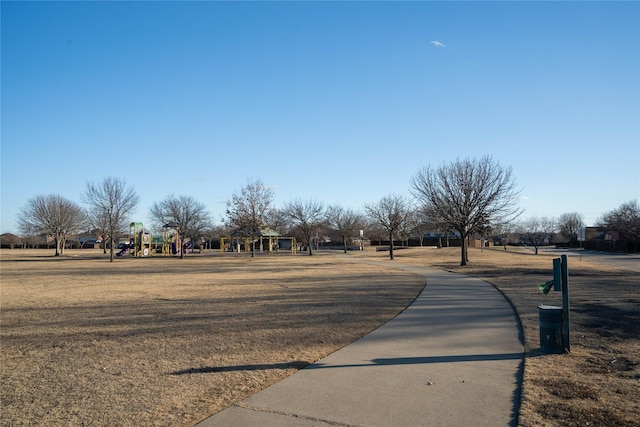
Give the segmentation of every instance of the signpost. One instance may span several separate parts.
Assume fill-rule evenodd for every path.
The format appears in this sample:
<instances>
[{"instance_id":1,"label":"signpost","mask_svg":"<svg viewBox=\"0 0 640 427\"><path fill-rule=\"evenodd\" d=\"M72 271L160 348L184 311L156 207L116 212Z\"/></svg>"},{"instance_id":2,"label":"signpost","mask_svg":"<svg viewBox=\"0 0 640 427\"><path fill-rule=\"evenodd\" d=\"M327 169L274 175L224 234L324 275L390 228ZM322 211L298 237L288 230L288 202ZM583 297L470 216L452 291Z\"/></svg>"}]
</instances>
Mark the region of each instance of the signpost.
<instances>
[{"instance_id":1,"label":"signpost","mask_svg":"<svg viewBox=\"0 0 640 427\"><path fill-rule=\"evenodd\" d=\"M583 245L582 241L583 243L586 239L586 228L584 227L579 227L577 233L577 239L580 243L580 247L581 249Z\"/></svg>"}]
</instances>

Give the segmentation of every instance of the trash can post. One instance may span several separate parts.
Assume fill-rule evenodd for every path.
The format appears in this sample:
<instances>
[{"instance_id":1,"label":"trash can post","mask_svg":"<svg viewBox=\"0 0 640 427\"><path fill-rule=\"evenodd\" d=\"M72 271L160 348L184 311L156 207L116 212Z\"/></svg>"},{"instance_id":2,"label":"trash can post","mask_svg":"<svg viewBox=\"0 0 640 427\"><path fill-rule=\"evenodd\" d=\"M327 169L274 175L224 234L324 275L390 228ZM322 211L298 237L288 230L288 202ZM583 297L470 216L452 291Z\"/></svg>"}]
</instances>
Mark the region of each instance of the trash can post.
<instances>
[{"instance_id":1,"label":"trash can post","mask_svg":"<svg viewBox=\"0 0 640 427\"><path fill-rule=\"evenodd\" d=\"M565 352L570 352L570 338L569 315L569 301L568 278L568 268L567 255L561 255L561 265L562 285L563 315L562 319L563 329L563 340L565 347Z\"/></svg>"},{"instance_id":2,"label":"trash can post","mask_svg":"<svg viewBox=\"0 0 640 427\"><path fill-rule=\"evenodd\" d=\"M570 347L569 297L568 284L568 270L567 255L562 255L561 258L553 259L553 279L538 285L538 287L546 296L553 286L555 291L562 291L562 307L539 305L540 348L543 353L570 353Z\"/></svg>"}]
</instances>

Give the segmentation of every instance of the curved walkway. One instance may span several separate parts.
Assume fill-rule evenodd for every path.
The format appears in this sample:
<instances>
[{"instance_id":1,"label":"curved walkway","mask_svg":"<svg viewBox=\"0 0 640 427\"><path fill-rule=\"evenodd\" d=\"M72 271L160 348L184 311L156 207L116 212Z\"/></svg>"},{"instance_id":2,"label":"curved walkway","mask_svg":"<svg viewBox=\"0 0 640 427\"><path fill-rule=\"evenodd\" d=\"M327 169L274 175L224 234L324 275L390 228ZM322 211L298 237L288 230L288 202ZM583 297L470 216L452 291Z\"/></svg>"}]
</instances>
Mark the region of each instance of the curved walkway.
<instances>
[{"instance_id":1,"label":"curved walkway","mask_svg":"<svg viewBox=\"0 0 640 427\"><path fill-rule=\"evenodd\" d=\"M523 347L518 320L511 305L500 292L482 280L434 269L394 265L399 268L426 276L428 284L414 303L392 320L364 337L241 402L203 421L198 427L226 426L516 426L523 359Z\"/></svg>"}]
</instances>

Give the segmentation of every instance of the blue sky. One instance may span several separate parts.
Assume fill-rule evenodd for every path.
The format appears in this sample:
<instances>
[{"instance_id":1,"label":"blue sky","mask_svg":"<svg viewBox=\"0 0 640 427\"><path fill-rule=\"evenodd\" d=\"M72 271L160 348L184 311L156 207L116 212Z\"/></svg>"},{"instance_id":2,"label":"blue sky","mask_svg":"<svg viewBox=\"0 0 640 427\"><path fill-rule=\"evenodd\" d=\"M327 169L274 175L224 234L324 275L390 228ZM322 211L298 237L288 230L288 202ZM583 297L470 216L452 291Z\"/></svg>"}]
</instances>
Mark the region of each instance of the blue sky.
<instances>
[{"instance_id":1,"label":"blue sky","mask_svg":"<svg viewBox=\"0 0 640 427\"><path fill-rule=\"evenodd\" d=\"M295 199L312 199L356 209L391 193L409 195L411 178L426 165L438 166L459 158L489 156L512 169L520 188L525 218L580 212L589 226L603 213L640 196L640 2L32 2L1 2L1 232L15 232L18 211L31 197L56 193L79 203L87 183L115 175L134 187L143 199L133 220L146 222L150 206L171 194L192 196L209 207L215 222L220 225L228 198L250 179L259 179L274 189L278 206Z\"/></svg>"}]
</instances>

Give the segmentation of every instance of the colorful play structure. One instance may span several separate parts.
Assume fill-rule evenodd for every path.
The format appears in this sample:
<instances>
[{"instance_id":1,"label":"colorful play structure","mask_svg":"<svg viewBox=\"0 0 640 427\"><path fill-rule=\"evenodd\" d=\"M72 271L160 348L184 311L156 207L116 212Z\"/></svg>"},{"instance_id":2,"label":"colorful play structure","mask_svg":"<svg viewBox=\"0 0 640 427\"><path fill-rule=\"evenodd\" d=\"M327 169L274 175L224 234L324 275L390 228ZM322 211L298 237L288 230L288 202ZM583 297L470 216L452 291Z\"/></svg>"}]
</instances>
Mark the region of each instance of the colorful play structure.
<instances>
[{"instance_id":1,"label":"colorful play structure","mask_svg":"<svg viewBox=\"0 0 640 427\"><path fill-rule=\"evenodd\" d=\"M130 224L129 243L124 244L120 251L115 255L120 256L130 255L136 257L151 257L154 251L159 252L164 256L180 256L183 250L186 254L191 247L191 242L183 242L176 223L170 223L163 225L162 237L154 237L149 230L146 230L142 222L133 222Z\"/></svg>"},{"instance_id":2,"label":"colorful play structure","mask_svg":"<svg viewBox=\"0 0 640 427\"><path fill-rule=\"evenodd\" d=\"M127 255L135 257L151 257L153 252L160 253L164 256L178 256L189 253L193 244L189 241L185 242L182 237L177 223L170 222L162 226L162 236L153 236L151 232L145 228L142 222L132 222L130 225L129 242L122 245L120 251L115 254L120 257ZM252 243L255 249L260 252L290 251L294 255L297 251L297 243L295 237L283 237L271 230L264 228L254 240L240 233L236 232L227 237L220 238L220 252L241 252L250 253Z\"/></svg>"},{"instance_id":3,"label":"colorful play structure","mask_svg":"<svg viewBox=\"0 0 640 427\"><path fill-rule=\"evenodd\" d=\"M129 243L122 247L121 251L115 255L120 256L129 255L137 257L147 257L152 255L152 234L147 230L145 230L144 225L140 222L133 222L130 224Z\"/></svg>"},{"instance_id":4,"label":"colorful play structure","mask_svg":"<svg viewBox=\"0 0 640 427\"><path fill-rule=\"evenodd\" d=\"M162 242L162 256L180 256L182 251L184 251L186 255L191 248L191 242L183 243L177 223L171 222L163 225Z\"/></svg>"}]
</instances>

